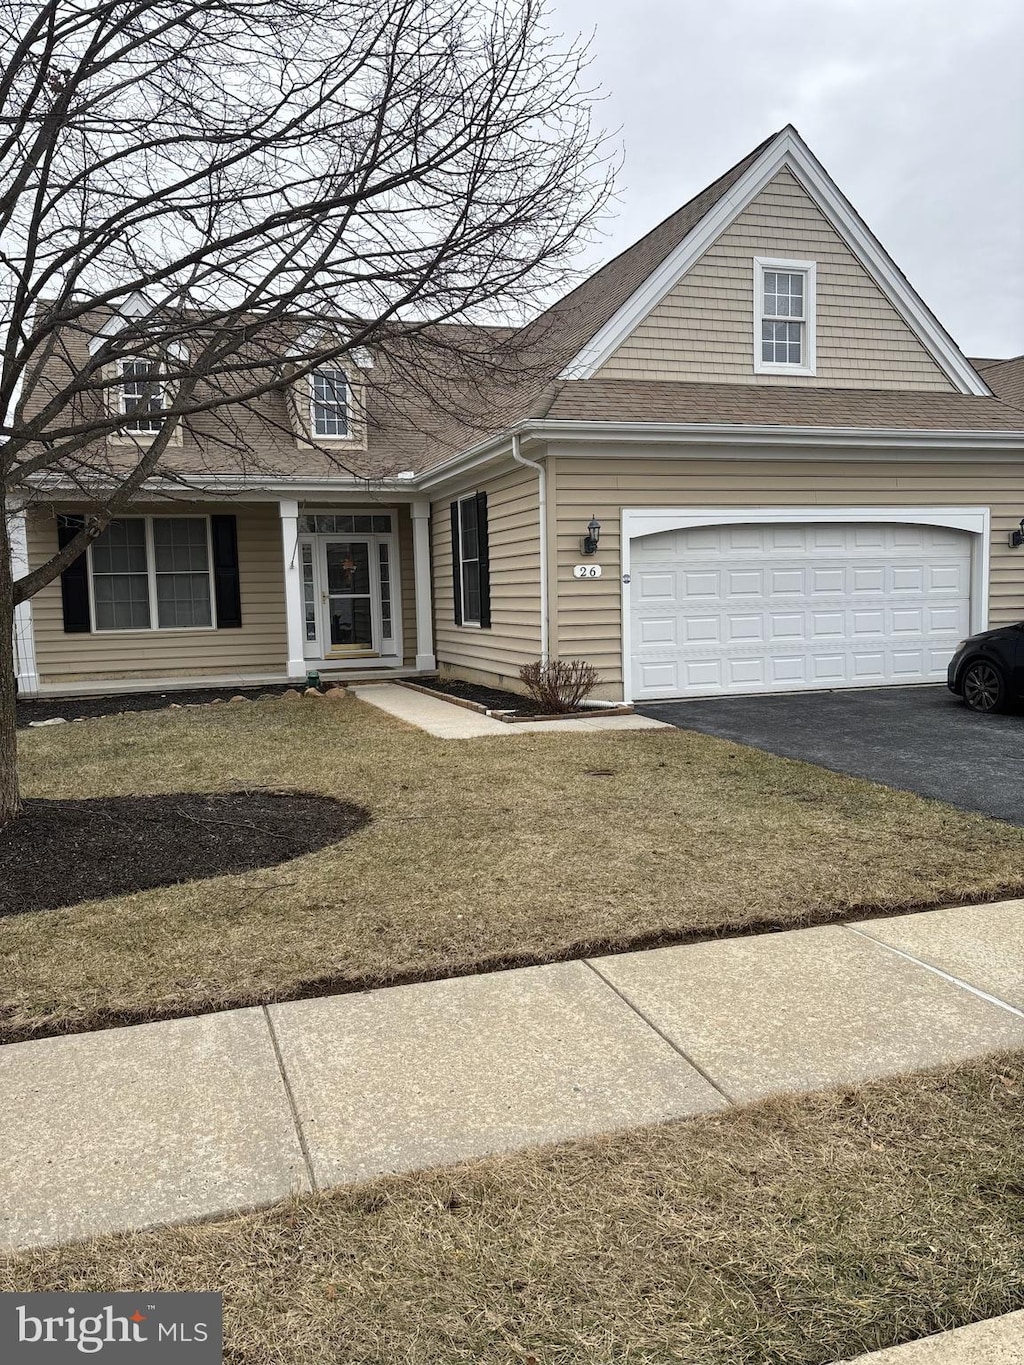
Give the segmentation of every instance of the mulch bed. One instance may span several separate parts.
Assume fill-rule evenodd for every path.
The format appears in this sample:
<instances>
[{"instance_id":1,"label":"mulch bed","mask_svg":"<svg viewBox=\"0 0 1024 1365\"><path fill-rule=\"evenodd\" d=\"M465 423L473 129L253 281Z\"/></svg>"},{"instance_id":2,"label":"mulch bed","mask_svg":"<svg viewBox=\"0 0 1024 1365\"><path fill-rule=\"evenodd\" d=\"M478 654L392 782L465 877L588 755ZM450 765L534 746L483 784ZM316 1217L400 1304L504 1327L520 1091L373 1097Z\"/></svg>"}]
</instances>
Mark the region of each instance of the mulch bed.
<instances>
[{"instance_id":1,"label":"mulch bed","mask_svg":"<svg viewBox=\"0 0 1024 1365\"><path fill-rule=\"evenodd\" d=\"M22 817L0 831L0 917L40 910L279 864L343 840L369 823L370 813L363 807L314 794L248 791L95 798L80 800L26 800Z\"/></svg>"},{"instance_id":2,"label":"mulch bed","mask_svg":"<svg viewBox=\"0 0 1024 1365\"><path fill-rule=\"evenodd\" d=\"M490 709L521 711L529 710L534 704L523 695L455 679L416 679L418 686L434 692L476 703Z\"/></svg>"},{"instance_id":3,"label":"mulch bed","mask_svg":"<svg viewBox=\"0 0 1024 1365\"><path fill-rule=\"evenodd\" d=\"M490 710L512 712L503 719L549 721L582 718L590 721L605 715L628 714L633 708L624 704L616 710L611 708L581 708L573 711L550 713L539 712L532 698L502 690L454 679L417 679L415 683L407 681L404 685L420 690L438 693L456 700L472 703Z\"/></svg>"},{"instance_id":4,"label":"mulch bed","mask_svg":"<svg viewBox=\"0 0 1024 1365\"><path fill-rule=\"evenodd\" d=\"M62 718L69 721L102 717L130 711L149 711L166 709L172 705L182 706L207 704L214 701L228 701L232 696L241 695L250 700L266 697L278 698L287 689L283 684L279 687L250 688L236 687L182 691L150 692L105 696L68 698L26 699L17 701L17 728L27 728L31 722Z\"/></svg>"}]
</instances>

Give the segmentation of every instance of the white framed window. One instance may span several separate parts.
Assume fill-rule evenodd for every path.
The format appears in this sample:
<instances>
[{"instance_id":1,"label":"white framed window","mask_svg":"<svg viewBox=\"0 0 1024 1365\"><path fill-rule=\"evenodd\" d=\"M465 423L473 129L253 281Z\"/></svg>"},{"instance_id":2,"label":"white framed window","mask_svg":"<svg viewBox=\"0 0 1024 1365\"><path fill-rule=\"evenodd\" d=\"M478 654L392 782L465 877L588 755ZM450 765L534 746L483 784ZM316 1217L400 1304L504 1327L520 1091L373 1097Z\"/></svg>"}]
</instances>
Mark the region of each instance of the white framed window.
<instances>
[{"instance_id":1,"label":"white framed window","mask_svg":"<svg viewBox=\"0 0 1024 1365\"><path fill-rule=\"evenodd\" d=\"M311 391L311 428L314 436L330 438L346 438L350 436L349 413L349 384L346 372L339 368L329 367L315 370L310 377Z\"/></svg>"},{"instance_id":2,"label":"white framed window","mask_svg":"<svg viewBox=\"0 0 1024 1365\"><path fill-rule=\"evenodd\" d=\"M479 504L476 493L458 500L459 547L461 600L461 624L479 626L481 622L481 588L480 565Z\"/></svg>"},{"instance_id":3,"label":"white framed window","mask_svg":"<svg viewBox=\"0 0 1024 1365\"><path fill-rule=\"evenodd\" d=\"M808 376L816 373L815 336L816 262L754 257L754 369L756 373L773 373Z\"/></svg>"},{"instance_id":4,"label":"white framed window","mask_svg":"<svg viewBox=\"0 0 1024 1365\"><path fill-rule=\"evenodd\" d=\"M213 575L209 517L154 516L115 518L89 548L88 562L92 617L95 631L213 628L215 624Z\"/></svg>"},{"instance_id":5,"label":"white framed window","mask_svg":"<svg viewBox=\"0 0 1024 1365\"><path fill-rule=\"evenodd\" d=\"M159 431L163 424L166 393L158 362L144 359L127 359L121 362L121 380L119 394L119 411L131 418L123 430L133 434L151 434Z\"/></svg>"}]
</instances>

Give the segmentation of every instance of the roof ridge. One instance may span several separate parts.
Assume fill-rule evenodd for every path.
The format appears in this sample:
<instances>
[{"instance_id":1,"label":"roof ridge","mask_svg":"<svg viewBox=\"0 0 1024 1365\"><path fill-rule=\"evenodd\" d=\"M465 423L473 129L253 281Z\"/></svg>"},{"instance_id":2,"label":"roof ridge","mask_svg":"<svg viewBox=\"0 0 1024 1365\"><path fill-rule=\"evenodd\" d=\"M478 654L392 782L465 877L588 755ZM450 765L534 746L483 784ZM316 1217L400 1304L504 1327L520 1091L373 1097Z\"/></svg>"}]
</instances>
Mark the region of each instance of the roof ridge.
<instances>
[{"instance_id":1,"label":"roof ridge","mask_svg":"<svg viewBox=\"0 0 1024 1365\"><path fill-rule=\"evenodd\" d=\"M776 139L781 137L793 125L788 123L761 142L722 173L691 197L644 232L642 238L637 239L592 272L578 284L546 308L522 328L523 333L540 324L546 317L569 304L574 296L593 283L600 276L643 247L657 233L668 226L673 219L679 217L707 194L711 198L700 215L702 219L710 211L741 175ZM659 255L655 265L664 260L676 243ZM593 332L597 332L596 325Z\"/></svg>"}]
</instances>

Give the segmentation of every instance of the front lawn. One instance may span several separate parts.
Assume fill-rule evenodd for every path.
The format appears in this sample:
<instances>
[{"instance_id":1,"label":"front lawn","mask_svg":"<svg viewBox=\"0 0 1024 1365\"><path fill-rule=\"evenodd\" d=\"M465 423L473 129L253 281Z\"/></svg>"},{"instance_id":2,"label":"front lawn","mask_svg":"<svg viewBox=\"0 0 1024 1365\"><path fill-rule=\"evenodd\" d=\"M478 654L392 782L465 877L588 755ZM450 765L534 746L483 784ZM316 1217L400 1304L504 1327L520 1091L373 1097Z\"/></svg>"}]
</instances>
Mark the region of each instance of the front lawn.
<instances>
[{"instance_id":1,"label":"front lawn","mask_svg":"<svg viewBox=\"0 0 1024 1365\"><path fill-rule=\"evenodd\" d=\"M28 731L22 737L24 787L30 797L68 798L267 788L319 792L369 808L371 822L343 842L279 866L0 919L0 1040L343 989L363 987L764 927L819 923L869 912L1019 894L1024 888L1024 830L706 736L669 730L598 735L521 735L470 741L438 741L348 697L343 701L268 701L136 714Z\"/></svg>"},{"instance_id":2,"label":"front lawn","mask_svg":"<svg viewBox=\"0 0 1024 1365\"><path fill-rule=\"evenodd\" d=\"M0 1260L0 1287L7 1290L94 1291L212 1290L225 1294L226 1358L233 1365L663 1365L820 1365L1024 1307L1024 1059L1019 1054L837 1092L772 1099L750 1109L411 1176L393 1177L218 1222L123 1235Z\"/></svg>"}]
</instances>

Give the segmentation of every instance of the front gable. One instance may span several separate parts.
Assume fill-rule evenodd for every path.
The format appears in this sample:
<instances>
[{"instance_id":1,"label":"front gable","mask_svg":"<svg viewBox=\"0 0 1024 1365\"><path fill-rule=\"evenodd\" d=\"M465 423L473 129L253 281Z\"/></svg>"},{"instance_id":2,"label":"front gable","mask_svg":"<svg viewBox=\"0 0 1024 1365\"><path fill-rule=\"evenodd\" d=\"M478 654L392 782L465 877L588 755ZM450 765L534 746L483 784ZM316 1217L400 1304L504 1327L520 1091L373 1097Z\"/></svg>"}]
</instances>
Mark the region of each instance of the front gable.
<instances>
[{"instance_id":1,"label":"front gable","mask_svg":"<svg viewBox=\"0 0 1024 1365\"><path fill-rule=\"evenodd\" d=\"M784 131L566 366L562 378L696 381L720 383L912 390L986 395L988 388L792 128ZM802 266L812 311L800 367L762 366L760 350L764 273L778 264Z\"/></svg>"},{"instance_id":2,"label":"front gable","mask_svg":"<svg viewBox=\"0 0 1024 1365\"><path fill-rule=\"evenodd\" d=\"M952 383L789 170L780 171L598 370L596 377L612 379L660 379L767 384L802 384L815 386L955 391ZM755 260L761 257L815 262L815 375L798 377L754 372Z\"/></svg>"}]
</instances>

